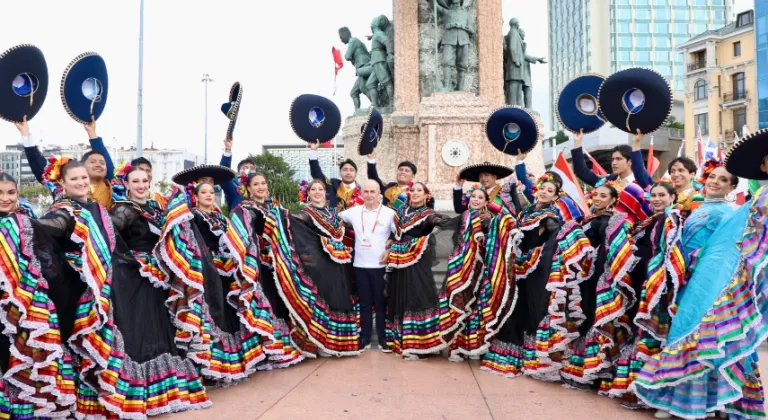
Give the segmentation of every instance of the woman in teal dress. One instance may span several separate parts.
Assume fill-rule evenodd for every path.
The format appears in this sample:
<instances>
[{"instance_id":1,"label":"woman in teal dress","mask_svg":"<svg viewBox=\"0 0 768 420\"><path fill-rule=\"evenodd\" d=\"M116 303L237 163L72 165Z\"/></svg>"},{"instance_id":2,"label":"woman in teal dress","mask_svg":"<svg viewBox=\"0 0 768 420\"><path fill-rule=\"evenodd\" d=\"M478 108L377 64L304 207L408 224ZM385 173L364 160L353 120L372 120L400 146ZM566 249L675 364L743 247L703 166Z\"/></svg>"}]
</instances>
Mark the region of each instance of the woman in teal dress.
<instances>
[{"instance_id":1,"label":"woman in teal dress","mask_svg":"<svg viewBox=\"0 0 768 420\"><path fill-rule=\"evenodd\" d=\"M693 270L678 300L678 309L662 352L648 359L631 388L643 402L668 414L686 418L704 418L716 411L727 412L730 418L764 418L763 393L757 366L756 348L768 334L768 324L765 317L768 312L768 302L766 298L765 251L768 244L766 228L768 205L768 193L763 189L747 204L734 213L724 199L738 184L738 175L749 174L748 165L734 162L728 168L740 174L732 173L711 161L706 170L706 203L694 212L686 223L683 246ZM751 148L762 148L762 156L768 155L763 134L745 138ZM768 177L768 165L764 165L764 176Z\"/></svg>"}]
</instances>

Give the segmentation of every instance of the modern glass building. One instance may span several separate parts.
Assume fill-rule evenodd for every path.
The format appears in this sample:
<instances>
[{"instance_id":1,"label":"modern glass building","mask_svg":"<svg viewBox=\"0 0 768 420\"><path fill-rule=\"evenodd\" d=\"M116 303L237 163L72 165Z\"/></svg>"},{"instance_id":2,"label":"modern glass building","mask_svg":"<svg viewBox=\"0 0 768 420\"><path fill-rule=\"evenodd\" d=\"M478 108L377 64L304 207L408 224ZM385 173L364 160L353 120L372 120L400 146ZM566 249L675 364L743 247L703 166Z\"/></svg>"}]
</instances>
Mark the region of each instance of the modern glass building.
<instances>
[{"instance_id":1,"label":"modern glass building","mask_svg":"<svg viewBox=\"0 0 768 420\"><path fill-rule=\"evenodd\" d=\"M554 109L559 92L567 82L582 73L591 72L607 75L622 69L632 67L646 67L655 69L669 80L674 90L683 91L685 72L683 56L675 51L675 47L695 35L724 26L731 12L732 0L549 0L548 4L550 63L550 73L552 128L559 126Z\"/></svg>"},{"instance_id":2,"label":"modern glass building","mask_svg":"<svg viewBox=\"0 0 768 420\"><path fill-rule=\"evenodd\" d=\"M755 0L754 11L755 9L755 29L757 76L757 97L758 129L768 128L768 0Z\"/></svg>"}]
</instances>

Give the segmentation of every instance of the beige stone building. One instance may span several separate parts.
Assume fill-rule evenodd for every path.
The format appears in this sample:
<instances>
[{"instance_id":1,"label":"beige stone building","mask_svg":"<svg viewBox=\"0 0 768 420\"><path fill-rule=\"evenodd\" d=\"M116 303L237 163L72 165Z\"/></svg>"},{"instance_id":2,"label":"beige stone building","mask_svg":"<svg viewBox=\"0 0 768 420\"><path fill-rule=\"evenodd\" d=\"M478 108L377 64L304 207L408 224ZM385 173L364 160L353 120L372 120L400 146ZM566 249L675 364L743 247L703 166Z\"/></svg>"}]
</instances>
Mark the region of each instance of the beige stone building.
<instances>
[{"instance_id":1,"label":"beige stone building","mask_svg":"<svg viewBox=\"0 0 768 420\"><path fill-rule=\"evenodd\" d=\"M757 104L754 24L753 11L749 10L738 15L735 21L721 28L707 31L696 36L678 47L678 51L683 54L687 71L685 78L685 122L686 156L695 156L697 128L701 129L702 136L705 142L708 136L714 142L721 141L726 148L734 141L736 132L741 137L744 124L751 133L757 129Z\"/></svg>"}]
</instances>

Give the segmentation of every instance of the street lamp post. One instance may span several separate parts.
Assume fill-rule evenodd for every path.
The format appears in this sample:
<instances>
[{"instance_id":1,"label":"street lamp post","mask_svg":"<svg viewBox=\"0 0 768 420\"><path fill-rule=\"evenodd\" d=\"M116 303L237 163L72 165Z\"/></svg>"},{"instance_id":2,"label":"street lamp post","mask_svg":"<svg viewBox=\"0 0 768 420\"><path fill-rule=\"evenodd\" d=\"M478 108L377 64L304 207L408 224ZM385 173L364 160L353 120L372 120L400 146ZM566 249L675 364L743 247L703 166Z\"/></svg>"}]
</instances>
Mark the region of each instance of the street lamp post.
<instances>
[{"instance_id":1,"label":"street lamp post","mask_svg":"<svg viewBox=\"0 0 768 420\"><path fill-rule=\"evenodd\" d=\"M206 72L201 80L205 85L205 122L204 145L205 148L204 153L204 163L208 164L207 163L208 151L208 84L215 81Z\"/></svg>"},{"instance_id":2,"label":"street lamp post","mask_svg":"<svg viewBox=\"0 0 768 420\"><path fill-rule=\"evenodd\" d=\"M138 91L137 106L137 135L136 146L137 152L136 157L141 157L143 153L143 68L144 20L144 0L140 0L140 7L139 51Z\"/></svg>"}]
</instances>

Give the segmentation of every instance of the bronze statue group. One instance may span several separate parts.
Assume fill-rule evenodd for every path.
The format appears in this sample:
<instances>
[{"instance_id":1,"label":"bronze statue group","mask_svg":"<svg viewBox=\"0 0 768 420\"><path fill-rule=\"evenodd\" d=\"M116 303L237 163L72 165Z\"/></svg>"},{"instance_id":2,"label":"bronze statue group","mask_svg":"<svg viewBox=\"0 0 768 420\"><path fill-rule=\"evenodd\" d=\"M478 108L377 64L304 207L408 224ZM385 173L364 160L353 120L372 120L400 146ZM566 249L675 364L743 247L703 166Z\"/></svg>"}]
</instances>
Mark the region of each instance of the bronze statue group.
<instances>
[{"instance_id":1,"label":"bronze statue group","mask_svg":"<svg viewBox=\"0 0 768 420\"><path fill-rule=\"evenodd\" d=\"M581 77L562 93L557 112L564 126L575 133L577 147L572 151L574 171L590 187L588 204L563 192L567 181L556 169L530 180L523 159L539 140L541 130L523 107L502 107L489 116L486 135L494 148L519 157L515 168L488 162L466 166L458 174L452 197L456 217L436 213L428 184L418 181L418 167L407 160L398 164L396 181L382 182L374 155L383 125L381 113L371 107L356 149L368 158L367 181L359 185L356 163L348 159L340 164L341 179L326 179L317 161L316 144L334 138L342 120L332 100L303 94L291 105L290 120L296 135L312 144L309 159L313 179L300 183L301 211L288 211L269 193L269 180L247 159L231 171L231 145L243 89L237 82L222 110L230 121L222 165L198 165L173 175L174 190L167 196L152 191L152 162L139 157L116 168L95 129L108 89L103 62L95 53L77 57L70 65L62 83L62 99L69 114L85 127L93 148L79 160L41 156L27 124L42 106L47 75L38 49L22 45L0 57L0 84L12 81L12 94L0 101L0 116L18 126L32 172L55 199L40 216L19 201L17 181L0 172L0 339L0 418L137 418L209 407L207 388L234 385L263 370L287 368L307 358L357 356L371 348L374 309L379 350L412 361L441 356L457 363L476 358L485 371L512 378L524 375L620 399L627 408L657 408L656 417L703 418L716 413L733 418L764 418L764 394L757 365L757 347L768 334L767 261L768 191L761 187L739 208L727 200L741 178L768 180L768 130L759 131L734 145L724 162L716 157L700 167L684 156L669 163L670 181L655 181L645 170L639 150L620 145L613 152L613 174L600 178L583 165L582 136L615 119L604 100L624 101L618 126L635 135L634 146L658 127L669 112L651 112L667 106L663 78L650 71L632 68L600 80L599 104L592 74ZM436 234L452 232L453 247L441 287L434 284ZM228 215L216 205L217 186L225 193ZM643 90L643 104L625 91ZM465 190L465 181L480 183Z\"/></svg>"}]
</instances>

